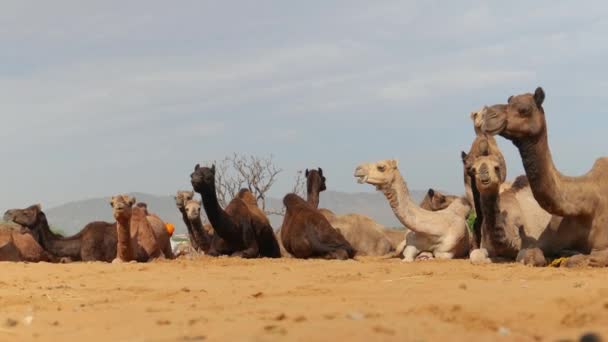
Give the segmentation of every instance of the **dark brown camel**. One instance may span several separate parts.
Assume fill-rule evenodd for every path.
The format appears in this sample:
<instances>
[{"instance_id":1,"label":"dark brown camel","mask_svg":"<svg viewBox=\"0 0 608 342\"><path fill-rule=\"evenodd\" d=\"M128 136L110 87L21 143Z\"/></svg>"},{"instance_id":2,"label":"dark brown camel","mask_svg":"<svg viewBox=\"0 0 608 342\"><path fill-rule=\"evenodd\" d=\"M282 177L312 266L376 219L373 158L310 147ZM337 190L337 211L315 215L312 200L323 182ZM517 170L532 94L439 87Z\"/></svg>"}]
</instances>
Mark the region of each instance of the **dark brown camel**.
<instances>
[{"instance_id":1,"label":"dark brown camel","mask_svg":"<svg viewBox=\"0 0 608 342\"><path fill-rule=\"evenodd\" d=\"M24 209L12 209L7 211L4 215L4 220L13 222L30 229L38 242L45 250L57 257L69 258L73 261L103 261L110 262L116 257L116 224L104 222L92 222L88 224L78 233L69 237L62 237L56 234L51 231L46 217L40 205L33 205Z\"/></svg>"},{"instance_id":2,"label":"dark brown camel","mask_svg":"<svg viewBox=\"0 0 608 342\"><path fill-rule=\"evenodd\" d=\"M286 212L281 231L281 239L286 250L296 258L315 258L338 259L343 260L354 257L356 252L350 244L342 235L339 230L334 229L323 215L311 205L296 194L289 194L284 197L283 202L286 208Z\"/></svg>"},{"instance_id":3,"label":"dark brown camel","mask_svg":"<svg viewBox=\"0 0 608 342\"><path fill-rule=\"evenodd\" d=\"M323 174L323 170L319 167L317 170L311 169L313 170L306 169L305 174L307 181L307 202L314 208L318 208L319 204L319 193L326 190L326 179Z\"/></svg>"},{"instance_id":4,"label":"dark brown camel","mask_svg":"<svg viewBox=\"0 0 608 342\"><path fill-rule=\"evenodd\" d=\"M214 230L214 234L210 250L207 254L212 256L225 255L240 256L244 258L269 257L277 258L281 256L279 246L271 226L265 222L260 221L241 198L234 198L223 210L218 202L215 185L215 164L211 168L201 167L197 164L191 176L191 182L195 191L201 195L204 209Z\"/></svg>"}]
</instances>

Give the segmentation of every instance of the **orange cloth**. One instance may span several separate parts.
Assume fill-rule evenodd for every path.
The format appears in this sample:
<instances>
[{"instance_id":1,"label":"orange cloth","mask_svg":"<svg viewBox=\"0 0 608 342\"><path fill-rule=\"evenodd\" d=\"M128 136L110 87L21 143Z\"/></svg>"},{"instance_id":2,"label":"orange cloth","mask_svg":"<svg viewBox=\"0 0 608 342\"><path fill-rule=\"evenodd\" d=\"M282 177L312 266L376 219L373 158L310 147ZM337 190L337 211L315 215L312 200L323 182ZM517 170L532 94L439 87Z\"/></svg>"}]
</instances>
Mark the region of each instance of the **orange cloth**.
<instances>
[{"instance_id":1,"label":"orange cloth","mask_svg":"<svg viewBox=\"0 0 608 342\"><path fill-rule=\"evenodd\" d=\"M165 226L167 231L170 237L171 236L172 236L175 230L175 229L174 225L170 223L166 223Z\"/></svg>"}]
</instances>

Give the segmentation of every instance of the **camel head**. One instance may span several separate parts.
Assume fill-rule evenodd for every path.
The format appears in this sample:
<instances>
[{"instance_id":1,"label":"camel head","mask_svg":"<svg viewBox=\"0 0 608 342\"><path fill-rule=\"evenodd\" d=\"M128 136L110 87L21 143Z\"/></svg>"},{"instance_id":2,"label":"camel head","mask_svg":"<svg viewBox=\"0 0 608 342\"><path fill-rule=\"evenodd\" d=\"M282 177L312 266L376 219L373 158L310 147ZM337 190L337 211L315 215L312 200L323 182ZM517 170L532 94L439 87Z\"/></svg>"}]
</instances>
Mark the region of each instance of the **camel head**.
<instances>
[{"instance_id":1,"label":"camel head","mask_svg":"<svg viewBox=\"0 0 608 342\"><path fill-rule=\"evenodd\" d=\"M474 160L468 170L470 175L474 177L478 191L482 194L486 193L487 194L491 193L498 194L499 192L502 181L501 174L505 171L501 169L500 160L495 156L490 154L487 144L482 144L480 148L481 155Z\"/></svg>"},{"instance_id":2,"label":"camel head","mask_svg":"<svg viewBox=\"0 0 608 342\"><path fill-rule=\"evenodd\" d=\"M201 193L208 191L212 191L215 192L215 174L216 170L215 165L212 165L211 168L207 167L202 167L198 164L194 167L194 171L191 175L191 183L193 187L196 192Z\"/></svg>"},{"instance_id":3,"label":"camel head","mask_svg":"<svg viewBox=\"0 0 608 342\"><path fill-rule=\"evenodd\" d=\"M185 206L188 201L193 199L194 197L194 192L192 191L177 191L177 193L174 197L176 204L177 208L180 209L185 209Z\"/></svg>"},{"instance_id":4,"label":"camel head","mask_svg":"<svg viewBox=\"0 0 608 342\"><path fill-rule=\"evenodd\" d=\"M185 208L186 213L189 220L193 220L201 218L200 217L201 207L201 203L200 201L191 199L186 203Z\"/></svg>"},{"instance_id":5,"label":"camel head","mask_svg":"<svg viewBox=\"0 0 608 342\"><path fill-rule=\"evenodd\" d=\"M452 200L442 193L431 188L429 188L427 192L426 198L429 200L431 209L434 210L441 210L446 208L451 204L453 200Z\"/></svg>"},{"instance_id":6,"label":"camel head","mask_svg":"<svg viewBox=\"0 0 608 342\"><path fill-rule=\"evenodd\" d=\"M136 202L136 198L126 195L119 195L111 197L110 204L113 210L113 217L118 221L126 221L130 220L132 213L132 207Z\"/></svg>"},{"instance_id":7,"label":"camel head","mask_svg":"<svg viewBox=\"0 0 608 342\"><path fill-rule=\"evenodd\" d=\"M377 189L381 189L391 185L395 178L395 174L398 173L397 164L398 164L396 160L384 160L373 163L360 164L356 169L354 175L358 180L359 183L367 183L376 186Z\"/></svg>"},{"instance_id":8,"label":"camel head","mask_svg":"<svg viewBox=\"0 0 608 342\"><path fill-rule=\"evenodd\" d=\"M542 88L538 87L533 94L529 93L509 97L507 104L499 104L484 108L482 115L482 123L481 127L483 132L493 135L498 134L510 140L519 139L529 137L535 137L545 132L546 127L545 124L544 110L542 106L545 98L545 94Z\"/></svg>"},{"instance_id":9,"label":"camel head","mask_svg":"<svg viewBox=\"0 0 608 342\"><path fill-rule=\"evenodd\" d=\"M316 191L320 192L326 190L326 179L323 175L323 171L320 167L317 170L313 169L312 170L306 169L305 176L307 180L307 188L308 192Z\"/></svg>"},{"instance_id":10,"label":"camel head","mask_svg":"<svg viewBox=\"0 0 608 342\"><path fill-rule=\"evenodd\" d=\"M3 220L8 222L12 222L22 226L30 228L35 226L39 219L42 212L41 205L37 203L36 205L32 205L24 209L11 209L6 211L4 215Z\"/></svg>"}]
</instances>

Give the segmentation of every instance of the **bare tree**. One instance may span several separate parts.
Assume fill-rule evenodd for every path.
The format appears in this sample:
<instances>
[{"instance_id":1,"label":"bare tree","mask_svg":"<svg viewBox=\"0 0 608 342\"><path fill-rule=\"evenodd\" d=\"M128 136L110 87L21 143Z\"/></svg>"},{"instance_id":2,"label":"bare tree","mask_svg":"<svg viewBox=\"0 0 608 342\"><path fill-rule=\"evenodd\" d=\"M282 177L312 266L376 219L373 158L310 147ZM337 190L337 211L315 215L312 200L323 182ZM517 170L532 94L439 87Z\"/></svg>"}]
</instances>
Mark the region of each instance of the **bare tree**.
<instances>
[{"instance_id":1,"label":"bare tree","mask_svg":"<svg viewBox=\"0 0 608 342\"><path fill-rule=\"evenodd\" d=\"M247 188L254 194L261 209L270 215L284 215L284 209L279 210L267 208L266 200L269 191L276 182L279 175L283 170L277 167L274 162L272 155L265 158L249 155L242 155L236 153L219 161L215 161L216 169L216 190L219 203L224 207L236 196L240 189ZM305 180L303 175L303 171L298 171L294 180L293 192L298 194L303 195L305 186Z\"/></svg>"}]
</instances>

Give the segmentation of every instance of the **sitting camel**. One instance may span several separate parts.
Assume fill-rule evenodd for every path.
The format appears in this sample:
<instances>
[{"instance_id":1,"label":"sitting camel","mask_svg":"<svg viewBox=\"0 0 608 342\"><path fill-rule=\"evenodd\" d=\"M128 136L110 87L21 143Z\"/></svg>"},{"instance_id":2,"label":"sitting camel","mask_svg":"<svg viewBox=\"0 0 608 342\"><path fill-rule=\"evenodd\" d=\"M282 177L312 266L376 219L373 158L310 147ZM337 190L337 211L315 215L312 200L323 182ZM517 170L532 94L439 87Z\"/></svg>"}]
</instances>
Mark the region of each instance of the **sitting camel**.
<instances>
[{"instance_id":1,"label":"sitting camel","mask_svg":"<svg viewBox=\"0 0 608 342\"><path fill-rule=\"evenodd\" d=\"M17 227L12 224L0 224L0 261L9 261L18 262L22 261L29 262L39 262L43 261L50 262L54 262L58 260L55 257L43 249L34 238L27 228L23 227Z\"/></svg>"},{"instance_id":2,"label":"sitting camel","mask_svg":"<svg viewBox=\"0 0 608 342\"><path fill-rule=\"evenodd\" d=\"M224 255L240 256L244 258L269 257L276 258L280 257L280 249L272 228L267 222L260 219L259 215L252 211L247 203L236 196L223 210L218 202L215 185L215 164L211 168L201 167L197 164L191 176L191 182L195 191L201 194L204 209L214 230L214 234L208 254L213 256Z\"/></svg>"},{"instance_id":3,"label":"sitting camel","mask_svg":"<svg viewBox=\"0 0 608 342\"><path fill-rule=\"evenodd\" d=\"M111 262L116 256L116 246L117 242L116 233L116 224L98 221L89 223L78 233L69 237L63 237L53 233L50 229L46 216L42 210L40 205L33 205L24 209L12 209L5 212L4 217L4 221L10 221L30 229L38 242L44 249L54 256L59 257L68 258L73 261L102 261Z\"/></svg>"},{"instance_id":4,"label":"sitting camel","mask_svg":"<svg viewBox=\"0 0 608 342\"><path fill-rule=\"evenodd\" d=\"M110 203L112 207L113 215L117 223L117 254L112 263L117 263L133 261L144 262L163 257L161 248L158 243L154 230L147 217L146 209L137 206L133 207L136 202L136 199L127 195L112 196Z\"/></svg>"},{"instance_id":5,"label":"sitting camel","mask_svg":"<svg viewBox=\"0 0 608 342\"><path fill-rule=\"evenodd\" d=\"M169 232L167 224L157 215L148 211L147 203L139 202L135 206L142 208L146 216L146 218L153 230L159 246L165 258L173 260L174 256L171 245L171 241L170 239L173 231Z\"/></svg>"},{"instance_id":6,"label":"sitting camel","mask_svg":"<svg viewBox=\"0 0 608 342\"><path fill-rule=\"evenodd\" d=\"M182 218L187 228L189 239L192 247L197 251L208 252L210 242L206 240L207 238L206 234L202 231L192 226L194 223L198 227L198 222L192 222L192 219L197 219L194 217L189 217L186 206L189 201L193 200L194 196L194 191L178 191L175 197L176 206L182 215ZM199 214L198 220L200 220L200 216Z\"/></svg>"},{"instance_id":7,"label":"sitting camel","mask_svg":"<svg viewBox=\"0 0 608 342\"><path fill-rule=\"evenodd\" d=\"M482 129L485 133L493 135L498 134L514 143L518 149L534 196L542 208L552 214L563 218L555 230L556 234L568 234L574 231L578 236L569 244L561 247L582 253L567 260L566 266L588 265L602 267L608 266L608 158L604 157L597 160L590 171L583 176L575 177L564 176L555 168L549 148L546 121L543 106L545 94L542 88L538 87L533 94L529 93L509 97L507 104L498 104L485 109L482 119ZM543 254L541 249L536 248L523 251L523 260L534 259Z\"/></svg>"},{"instance_id":8,"label":"sitting camel","mask_svg":"<svg viewBox=\"0 0 608 342\"><path fill-rule=\"evenodd\" d=\"M185 203L185 210L187 219L191 227L192 231L195 235L198 243L199 250L207 254L211 246L211 242L213 237L213 227L209 224L203 224L201 217L201 202L197 200L191 199Z\"/></svg>"},{"instance_id":9,"label":"sitting camel","mask_svg":"<svg viewBox=\"0 0 608 342\"><path fill-rule=\"evenodd\" d=\"M403 251L404 261L410 262L415 260L417 256L423 252L430 252L435 258L448 259L468 256L470 240L466 221L464 217L469 211L470 207L465 199L454 201L448 208L434 212L422 209L410 198L409 191L406 184L399 171L395 160L384 160L374 163L369 163L358 166L355 171L355 176L360 183L367 183L373 185L379 190L383 192L395 214L402 224L410 230L406 235L405 247Z\"/></svg>"},{"instance_id":10,"label":"sitting camel","mask_svg":"<svg viewBox=\"0 0 608 342\"><path fill-rule=\"evenodd\" d=\"M462 153L462 157L465 165L470 167L476 158L481 155L481 148L480 144L488 145L484 148L488 149L490 154L495 156L499 160L501 169L506 170L506 163L503 155L499 148L495 139L493 136L485 134L481 129L482 119L485 108L480 110L475 112L471 112L471 118L476 137L472 144L468 154ZM465 189L465 195L471 206L474 206L474 201L471 188L471 178L465 169L463 170L463 174ZM506 172L501 175L501 187L501 192L509 188L509 183L505 182L507 176Z\"/></svg>"},{"instance_id":11,"label":"sitting camel","mask_svg":"<svg viewBox=\"0 0 608 342\"><path fill-rule=\"evenodd\" d=\"M518 176L509 190L500 192L501 176L504 172L499 159L482 148L482 155L476 158L469 171L473 179L472 190L476 206L480 208L476 220L479 220L481 238L480 249L472 250L470 257L473 263L485 263L495 259L517 260L533 266L546 266L546 260L537 256L531 259L524 260L525 255L519 253L528 248L539 248L550 255L559 252L559 247L577 235L570 233L558 235L553 233L556 226L561 222L561 218L553 216L541 208L534 198L526 176Z\"/></svg>"},{"instance_id":12,"label":"sitting camel","mask_svg":"<svg viewBox=\"0 0 608 342\"><path fill-rule=\"evenodd\" d=\"M431 188L429 188L426 195L420 203L420 207L425 210L434 211L442 210L446 208L455 200L460 197L453 195L446 195L441 192L435 190Z\"/></svg>"},{"instance_id":13,"label":"sitting camel","mask_svg":"<svg viewBox=\"0 0 608 342\"><path fill-rule=\"evenodd\" d=\"M297 195L292 193L285 196L283 202L286 208L286 212L281 230L281 238L285 249L292 255L297 258L314 258L337 259L343 260L353 258L356 253L355 249L351 245L342 235L339 230L334 229L325 217L314 207Z\"/></svg>"},{"instance_id":14,"label":"sitting camel","mask_svg":"<svg viewBox=\"0 0 608 342\"><path fill-rule=\"evenodd\" d=\"M319 213L323 214L333 228L338 229L344 237L357 252L358 255L386 255L394 251L395 247L384 232L384 227L376 222L368 216L357 214L337 215L327 209L319 209ZM323 171L320 167L318 170L306 170L307 186L307 191L308 195L307 202L314 208L318 207L320 192L326 190L326 179L323 175ZM403 233L399 242L403 241L405 235Z\"/></svg>"}]
</instances>

